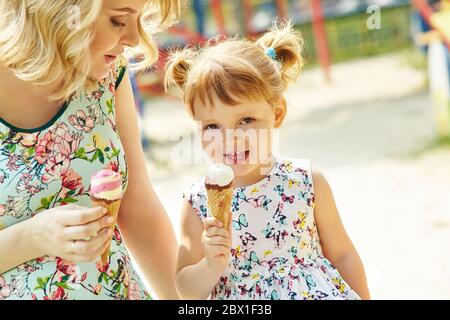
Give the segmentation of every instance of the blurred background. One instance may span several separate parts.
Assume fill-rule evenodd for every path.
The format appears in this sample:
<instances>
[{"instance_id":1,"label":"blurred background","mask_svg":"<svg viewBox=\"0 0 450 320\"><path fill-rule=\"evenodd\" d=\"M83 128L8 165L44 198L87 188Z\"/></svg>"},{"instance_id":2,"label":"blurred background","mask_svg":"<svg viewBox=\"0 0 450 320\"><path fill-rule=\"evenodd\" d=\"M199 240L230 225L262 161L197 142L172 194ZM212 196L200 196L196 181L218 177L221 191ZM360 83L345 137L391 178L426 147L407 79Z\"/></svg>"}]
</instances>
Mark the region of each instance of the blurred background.
<instances>
[{"instance_id":1,"label":"blurred background","mask_svg":"<svg viewBox=\"0 0 450 320\"><path fill-rule=\"evenodd\" d=\"M171 47L200 43L218 34L231 36L237 34L253 39L269 28L274 19L291 19L303 33L306 43L304 54L307 64L299 80L287 90L288 114L285 124L279 131L279 151L282 156L311 159L313 166L321 170L330 182L344 223L364 262L372 296L376 299L450 299L450 113L449 54L450 28L449 1L396 0L191 0L185 9L182 22L157 38L161 53L161 60L154 69L133 76L136 104L141 116L142 142L147 156L148 168L154 186L169 214L178 234L181 193L204 174L205 165L182 163L174 152L181 139L193 137L195 125L187 115L176 90L165 93L162 83L167 52Z\"/></svg>"}]
</instances>

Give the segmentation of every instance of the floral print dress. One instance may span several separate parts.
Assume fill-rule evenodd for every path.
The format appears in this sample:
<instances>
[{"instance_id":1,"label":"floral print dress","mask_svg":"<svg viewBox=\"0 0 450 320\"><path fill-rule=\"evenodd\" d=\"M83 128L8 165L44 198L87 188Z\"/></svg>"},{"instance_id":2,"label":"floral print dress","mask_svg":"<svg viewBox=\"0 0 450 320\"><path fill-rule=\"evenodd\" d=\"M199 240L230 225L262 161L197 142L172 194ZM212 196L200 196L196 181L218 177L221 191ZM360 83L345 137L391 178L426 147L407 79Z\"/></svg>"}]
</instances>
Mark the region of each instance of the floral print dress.
<instances>
[{"instance_id":1,"label":"floral print dress","mask_svg":"<svg viewBox=\"0 0 450 320\"><path fill-rule=\"evenodd\" d=\"M47 209L68 204L76 204L87 207L92 207L89 195L90 177L94 172L106 168L122 173L124 191L127 184L127 165L125 156L115 124L115 91L126 71L126 65L122 59L112 68L109 76L101 82L95 91L75 94L46 125L39 128L28 130L17 128L0 118L0 230L29 219ZM111 247L110 263L108 268L103 268L99 263L73 263L59 257L45 256L26 262L0 275L0 299L41 299L50 300L73 299L143 299L150 298L133 267L119 231L116 226Z\"/></svg>"},{"instance_id":2,"label":"floral print dress","mask_svg":"<svg viewBox=\"0 0 450 320\"><path fill-rule=\"evenodd\" d=\"M319 237L314 218L314 194L310 166L307 160L278 159L272 171L262 180L254 185L234 189L232 208L232 244L230 264L215 286L209 299L251 299L272 300L327 299L360 299L344 280L334 266L323 256ZM184 196L190 203L202 222L210 214L203 180L192 186L191 190Z\"/></svg>"}]
</instances>

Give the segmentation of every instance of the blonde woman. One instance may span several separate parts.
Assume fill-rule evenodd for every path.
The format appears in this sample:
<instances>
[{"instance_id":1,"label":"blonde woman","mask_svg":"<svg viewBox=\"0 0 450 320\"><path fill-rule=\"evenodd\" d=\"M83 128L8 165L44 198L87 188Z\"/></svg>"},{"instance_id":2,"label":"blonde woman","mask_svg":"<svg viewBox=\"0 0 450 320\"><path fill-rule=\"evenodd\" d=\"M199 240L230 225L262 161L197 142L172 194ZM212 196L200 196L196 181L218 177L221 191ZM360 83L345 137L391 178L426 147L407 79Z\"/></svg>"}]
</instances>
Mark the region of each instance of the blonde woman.
<instances>
[{"instance_id":1,"label":"blonde woman","mask_svg":"<svg viewBox=\"0 0 450 320\"><path fill-rule=\"evenodd\" d=\"M159 299L178 299L174 283L177 243L171 224L149 181L142 152L131 86L122 54L126 48L139 49L146 58L138 67L150 66L156 59L157 49L146 31L148 27L163 26L175 21L180 13L179 0L68 0L64 1L44 0L5 0L0 3L0 299L142 299L151 298L130 262L129 249ZM125 192L116 228L102 209L93 209L89 198L90 178L93 173L106 168L122 173ZM113 236L109 265L96 263Z\"/></svg>"}]
</instances>

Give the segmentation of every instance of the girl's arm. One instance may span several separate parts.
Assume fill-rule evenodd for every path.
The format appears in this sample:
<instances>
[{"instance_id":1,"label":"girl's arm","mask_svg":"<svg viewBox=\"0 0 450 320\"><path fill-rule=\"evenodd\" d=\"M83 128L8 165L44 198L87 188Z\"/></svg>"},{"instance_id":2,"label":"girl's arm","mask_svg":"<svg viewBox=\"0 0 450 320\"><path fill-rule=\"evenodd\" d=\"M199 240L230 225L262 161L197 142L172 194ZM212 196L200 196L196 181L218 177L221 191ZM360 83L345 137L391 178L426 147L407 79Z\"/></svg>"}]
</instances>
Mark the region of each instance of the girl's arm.
<instances>
[{"instance_id":1,"label":"girl's arm","mask_svg":"<svg viewBox=\"0 0 450 320\"><path fill-rule=\"evenodd\" d=\"M177 272L176 281L178 293L182 299L203 300L208 298L224 269L224 268L216 265L212 265L205 256L202 244L202 234L204 231L204 226L195 213L191 206L187 201L183 201L181 216L181 235L179 252L178 257Z\"/></svg>"},{"instance_id":2,"label":"girl's arm","mask_svg":"<svg viewBox=\"0 0 450 320\"><path fill-rule=\"evenodd\" d=\"M126 244L147 279L150 283L158 298L163 299L178 299L175 284L175 274L177 247L177 240L171 223L161 203L152 187L148 176L138 128L137 117L130 80L127 72L116 93L116 113L117 125L128 163L129 181L127 190L121 205L118 223Z\"/></svg>"},{"instance_id":3,"label":"girl's arm","mask_svg":"<svg viewBox=\"0 0 450 320\"><path fill-rule=\"evenodd\" d=\"M314 171L313 176L314 189L316 201L314 212L315 219L317 226L323 252L326 258L330 260L353 290L363 299L370 299L370 295L362 262L355 248L346 232L339 215L331 189L326 179L320 172Z\"/></svg>"}]
</instances>

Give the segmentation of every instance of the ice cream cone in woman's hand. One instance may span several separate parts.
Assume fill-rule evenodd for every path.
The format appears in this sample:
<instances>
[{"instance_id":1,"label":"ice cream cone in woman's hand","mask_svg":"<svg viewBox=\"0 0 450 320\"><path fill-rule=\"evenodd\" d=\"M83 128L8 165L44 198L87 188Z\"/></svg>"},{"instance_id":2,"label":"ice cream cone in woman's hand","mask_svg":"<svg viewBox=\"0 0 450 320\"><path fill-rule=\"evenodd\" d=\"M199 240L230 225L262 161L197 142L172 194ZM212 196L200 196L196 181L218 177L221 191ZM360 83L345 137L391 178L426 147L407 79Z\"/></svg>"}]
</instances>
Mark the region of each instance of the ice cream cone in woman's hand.
<instances>
[{"instance_id":1,"label":"ice cream cone in woman's hand","mask_svg":"<svg viewBox=\"0 0 450 320\"><path fill-rule=\"evenodd\" d=\"M231 206L233 196L234 180L234 174L232 170L229 166L222 164L215 164L209 168L206 174L205 183L208 199L208 203L212 216L221 221L225 229L228 230L230 218Z\"/></svg>"},{"instance_id":2,"label":"ice cream cone in woman's hand","mask_svg":"<svg viewBox=\"0 0 450 320\"><path fill-rule=\"evenodd\" d=\"M114 228L117 221L117 218L123 194L122 189L122 179L121 175L113 171L105 169L98 172L91 177L91 187L90 194L92 203L94 207L102 206L107 209L108 214L114 217L115 223L114 221L113 228ZM110 245L109 243L108 247L101 256L101 261L104 267L109 264ZM112 236L109 242L111 242Z\"/></svg>"}]
</instances>

